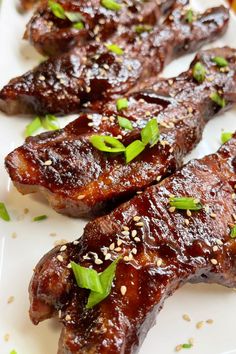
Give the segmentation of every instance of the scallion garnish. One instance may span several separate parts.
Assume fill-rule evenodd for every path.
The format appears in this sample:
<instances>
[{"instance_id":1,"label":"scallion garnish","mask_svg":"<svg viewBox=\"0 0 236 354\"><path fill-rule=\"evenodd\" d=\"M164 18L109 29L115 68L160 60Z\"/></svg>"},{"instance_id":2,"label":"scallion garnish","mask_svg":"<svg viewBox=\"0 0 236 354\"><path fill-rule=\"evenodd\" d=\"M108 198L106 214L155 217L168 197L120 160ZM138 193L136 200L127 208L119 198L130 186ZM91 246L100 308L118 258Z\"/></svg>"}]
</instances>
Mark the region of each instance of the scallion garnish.
<instances>
[{"instance_id":1,"label":"scallion garnish","mask_svg":"<svg viewBox=\"0 0 236 354\"><path fill-rule=\"evenodd\" d=\"M107 44L105 45L106 47L109 51L114 53L118 55L123 55L124 53L123 49L118 46L119 45L113 44Z\"/></svg>"},{"instance_id":2,"label":"scallion garnish","mask_svg":"<svg viewBox=\"0 0 236 354\"><path fill-rule=\"evenodd\" d=\"M73 24L73 28L77 29L78 30L84 29L84 25L83 22L79 21L81 22L78 22Z\"/></svg>"},{"instance_id":3,"label":"scallion garnish","mask_svg":"<svg viewBox=\"0 0 236 354\"><path fill-rule=\"evenodd\" d=\"M114 0L101 0L101 5L107 9L114 11L119 11L122 7L122 5L118 3Z\"/></svg>"},{"instance_id":4,"label":"scallion garnish","mask_svg":"<svg viewBox=\"0 0 236 354\"><path fill-rule=\"evenodd\" d=\"M149 32L154 28L150 25L145 24L141 25L142 24L135 26L135 32L139 34L141 34L145 32Z\"/></svg>"},{"instance_id":5,"label":"scallion garnish","mask_svg":"<svg viewBox=\"0 0 236 354\"><path fill-rule=\"evenodd\" d=\"M5 221L10 221L10 217L8 212L6 208L4 203L2 202L0 202L0 218L4 220Z\"/></svg>"},{"instance_id":6,"label":"scallion garnish","mask_svg":"<svg viewBox=\"0 0 236 354\"><path fill-rule=\"evenodd\" d=\"M92 135L90 139L90 143L97 149L104 152L117 153L126 151L125 150L125 146L117 139L111 136L96 135Z\"/></svg>"},{"instance_id":7,"label":"scallion garnish","mask_svg":"<svg viewBox=\"0 0 236 354\"><path fill-rule=\"evenodd\" d=\"M18 353L14 350L13 350L9 353L12 354L16 354Z\"/></svg>"},{"instance_id":8,"label":"scallion garnish","mask_svg":"<svg viewBox=\"0 0 236 354\"><path fill-rule=\"evenodd\" d=\"M72 22L74 23L79 22L83 19L82 15L78 12L70 12L66 11L64 12L66 17Z\"/></svg>"},{"instance_id":9,"label":"scallion garnish","mask_svg":"<svg viewBox=\"0 0 236 354\"><path fill-rule=\"evenodd\" d=\"M193 345L189 343L184 343L186 344L182 344L182 348L184 349L188 349L192 348Z\"/></svg>"},{"instance_id":10,"label":"scallion garnish","mask_svg":"<svg viewBox=\"0 0 236 354\"><path fill-rule=\"evenodd\" d=\"M115 275L117 264L120 259L120 257L114 261L101 273L89 268L82 267L74 262L71 262L72 269L74 273L76 281L78 286L84 288L91 290L88 299L86 306L87 309L90 309L103 300L110 294L112 283Z\"/></svg>"},{"instance_id":11,"label":"scallion garnish","mask_svg":"<svg viewBox=\"0 0 236 354\"><path fill-rule=\"evenodd\" d=\"M39 215L41 216L37 216L33 218L34 223L35 222L44 220L48 218L47 215Z\"/></svg>"},{"instance_id":12,"label":"scallion garnish","mask_svg":"<svg viewBox=\"0 0 236 354\"><path fill-rule=\"evenodd\" d=\"M200 83L202 83L205 79L206 72L205 68L201 62L198 62L194 65L193 70L193 76L196 81Z\"/></svg>"},{"instance_id":13,"label":"scallion garnish","mask_svg":"<svg viewBox=\"0 0 236 354\"><path fill-rule=\"evenodd\" d=\"M234 133L228 132L223 132L221 135L221 140L222 144L223 144L227 142L232 138L233 134Z\"/></svg>"},{"instance_id":14,"label":"scallion garnish","mask_svg":"<svg viewBox=\"0 0 236 354\"><path fill-rule=\"evenodd\" d=\"M117 111L118 110L120 110L128 108L128 100L125 98L119 98L116 102Z\"/></svg>"},{"instance_id":15,"label":"scallion garnish","mask_svg":"<svg viewBox=\"0 0 236 354\"><path fill-rule=\"evenodd\" d=\"M236 225L235 225L231 228L230 237L232 238L236 238Z\"/></svg>"},{"instance_id":16,"label":"scallion garnish","mask_svg":"<svg viewBox=\"0 0 236 354\"><path fill-rule=\"evenodd\" d=\"M228 61L223 57L217 56L213 58L212 61L217 64L218 67L224 67L228 66Z\"/></svg>"},{"instance_id":17,"label":"scallion garnish","mask_svg":"<svg viewBox=\"0 0 236 354\"><path fill-rule=\"evenodd\" d=\"M223 108L226 106L226 100L222 97L220 96L218 92L212 92L210 96L211 100L217 104L219 106Z\"/></svg>"},{"instance_id":18,"label":"scallion garnish","mask_svg":"<svg viewBox=\"0 0 236 354\"><path fill-rule=\"evenodd\" d=\"M194 211L201 210L203 206L202 205L199 200L192 197L171 197L169 201L171 207L175 207L176 209L185 210L189 210Z\"/></svg>"},{"instance_id":19,"label":"scallion garnish","mask_svg":"<svg viewBox=\"0 0 236 354\"><path fill-rule=\"evenodd\" d=\"M189 9L186 14L185 17L186 22L191 23L194 21L194 13L192 9Z\"/></svg>"},{"instance_id":20,"label":"scallion garnish","mask_svg":"<svg viewBox=\"0 0 236 354\"><path fill-rule=\"evenodd\" d=\"M40 117L36 117L33 121L26 126L25 131L25 137L27 137L31 136L39 130L42 126L41 120Z\"/></svg>"},{"instance_id":21,"label":"scallion garnish","mask_svg":"<svg viewBox=\"0 0 236 354\"><path fill-rule=\"evenodd\" d=\"M63 7L58 3L52 0L49 0L48 3L49 7L54 15L55 16L58 18L62 19L66 19L65 11Z\"/></svg>"},{"instance_id":22,"label":"scallion garnish","mask_svg":"<svg viewBox=\"0 0 236 354\"><path fill-rule=\"evenodd\" d=\"M49 130L56 130L60 128L59 125L58 119L53 115L48 114L48 115L45 116L41 121L42 121L42 125L44 129Z\"/></svg>"},{"instance_id":23,"label":"scallion garnish","mask_svg":"<svg viewBox=\"0 0 236 354\"><path fill-rule=\"evenodd\" d=\"M132 124L130 120L124 117L118 116L117 119L118 117L118 122L120 127L124 129L131 130L133 130L133 128Z\"/></svg>"},{"instance_id":24,"label":"scallion garnish","mask_svg":"<svg viewBox=\"0 0 236 354\"><path fill-rule=\"evenodd\" d=\"M160 135L157 121L154 117L153 119L151 119L141 131L141 135L142 141L144 145L150 144L151 147L153 147L158 141Z\"/></svg>"},{"instance_id":25,"label":"scallion garnish","mask_svg":"<svg viewBox=\"0 0 236 354\"><path fill-rule=\"evenodd\" d=\"M126 159L126 163L128 163L138 156L145 148L145 144L141 141L140 140L136 140L134 141L126 147L125 154Z\"/></svg>"},{"instance_id":26,"label":"scallion garnish","mask_svg":"<svg viewBox=\"0 0 236 354\"><path fill-rule=\"evenodd\" d=\"M83 288L91 290L100 293L104 292L100 281L99 274L94 269L82 267L74 262L71 262L72 269L74 273L76 279L77 285L81 288Z\"/></svg>"}]
</instances>

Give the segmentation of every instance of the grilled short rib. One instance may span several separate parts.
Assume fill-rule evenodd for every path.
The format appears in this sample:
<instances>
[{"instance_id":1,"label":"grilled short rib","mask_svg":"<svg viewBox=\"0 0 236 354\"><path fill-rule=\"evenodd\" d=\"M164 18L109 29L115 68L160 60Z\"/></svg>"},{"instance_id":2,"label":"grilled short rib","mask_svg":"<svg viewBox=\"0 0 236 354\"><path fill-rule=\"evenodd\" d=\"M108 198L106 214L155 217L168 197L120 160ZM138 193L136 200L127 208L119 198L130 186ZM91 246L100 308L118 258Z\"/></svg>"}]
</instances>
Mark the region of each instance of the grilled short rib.
<instances>
[{"instance_id":1,"label":"grilled short rib","mask_svg":"<svg viewBox=\"0 0 236 354\"><path fill-rule=\"evenodd\" d=\"M109 99L123 94L129 91L145 86L157 77L165 64L175 57L188 52L194 51L202 45L210 42L224 33L227 27L229 16L228 9L221 6L207 11L203 14L198 16L190 23L186 21L186 12L181 4L177 3L175 9L165 22L162 27L154 27L153 31L139 36L132 28L121 33L114 43L124 49L124 55L118 55L108 50L104 44L98 43L92 43L80 48L76 48L69 52L41 63L38 67L20 77L14 79L0 91L0 109L9 114L15 113L34 112L41 114L51 113L56 114L64 114L79 111L83 103L100 99Z\"/></svg>"},{"instance_id":2,"label":"grilled short rib","mask_svg":"<svg viewBox=\"0 0 236 354\"><path fill-rule=\"evenodd\" d=\"M161 80L150 89L144 90L128 96L129 108L118 113L114 104L108 103L100 113L83 114L76 120L61 130L53 132L44 133L27 139L24 145L11 152L6 159L6 167L11 178L18 190L24 194L38 191L45 195L49 202L56 211L76 217L83 216L89 216L104 212L122 201L126 200L139 191L174 172L182 163L183 157L192 150L201 138L205 122L221 109L209 96L214 92L219 91L226 101L226 108L236 101L236 50L227 47L204 51L197 55L188 71L173 79ZM123 155L110 156L94 148L89 141L92 134L98 134L118 136L125 145L140 138L140 130L153 116L158 118L160 133L160 140L153 148L147 148L134 160L126 164ZM203 83L198 83L193 77L192 69L197 62L201 62L203 66L207 69L206 78ZM130 132L121 128L117 121L117 115L121 115L133 122L134 130ZM227 68L220 69L212 60L216 55L226 58L229 64Z\"/></svg>"},{"instance_id":3,"label":"grilled short rib","mask_svg":"<svg viewBox=\"0 0 236 354\"><path fill-rule=\"evenodd\" d=\"M167 178L159 184L148 188L143 194L135 197L106 216L100 217L87 224L83 235L78 241L57 247L43 257L36 267L30 286L30 317L35 324L49 317L58 317L63 324L58 353L63 354L81 353L118 354L132 354L137 352L146 334L155 321L156 314L162 307L165 299L186 282L199 282L216 283L230 287L236 287L236 240L230 237L231 229L235 225L236 203L235 195L236 175L236 133L232 140L220 148L217 153L198 160L193 160L173 175ZM121 254L122 258L117 267L116 276L111 293L106 299L90 310L84 309L88 293L77 286L71 270L67 266L72 260L86 267L91 266L100 272ZM185 196L198 199L203 206L202 210L189 212L170 208L169 199L173 195L179 197Z\"/></svg>"},{"instance_id":4,"label":"grilled short rib","mask_svg":"<svg viewBox=\"0 0 236 354\"><path fill-rule=\"evenodd\" d=\"M79 30L73 27L73 23L68 19L60 19L54 15L48 5L48 0L41 1L40 5L28 24L24 37L25 39L29 39L38 51L44 55L50 56L59 54L67 51L75 46L82 45L87 42L93 40L104 42L116 32L120 26L154 25L159 21L161 17L171 6L175 0L162 0L158 2L155 0L150 0L143 2L136 0L127 1L127 4L123 3L120 11L115 11L109 10L102 6L100 0L62 0L57 2L62 5L65 11L76 13L80 13L84 25L83 29Z\"/></svg>"}]
</instances>

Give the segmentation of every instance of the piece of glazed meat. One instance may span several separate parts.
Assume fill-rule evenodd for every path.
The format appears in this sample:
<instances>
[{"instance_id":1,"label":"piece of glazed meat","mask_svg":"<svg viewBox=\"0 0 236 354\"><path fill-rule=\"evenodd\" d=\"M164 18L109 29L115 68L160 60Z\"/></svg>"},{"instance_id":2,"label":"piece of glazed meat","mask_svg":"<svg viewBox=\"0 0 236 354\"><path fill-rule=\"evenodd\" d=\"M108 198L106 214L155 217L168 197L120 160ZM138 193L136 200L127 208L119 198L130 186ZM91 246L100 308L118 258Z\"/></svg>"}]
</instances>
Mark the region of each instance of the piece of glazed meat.
<instances>
[{"instance_id":1,"label":"piece of glazed meat","mask_svg":"<svg viewBox=\"0 0 236 354\"><path fill-rule=\"evenodd\" d=\"M109 38L117 31L119 27L123 25L128 26L143 25L154 25L159 22L161 17L171 6L175 0L163 0L159 1L154 0L150 0L143 2L136 0L129 0L125 2L120 2L121 9L118 11L109 10L102 5L100 0L65 0L57 1L63 8L66 12L80 13L84 28L79 30L73 27L73 23L68 19L62 19L57 17L52 13L47 0L41 1L40 5L28 24L24 37L30 41L41 54L48 56L57 55L67 51L73 47L82 45L87 42L93 40L104 43ZM183 3L187 1L182 0Z\"/></svg>"},{"instance_id":2,"label":"piece of glazed meat","mask_svg":"<svg viewBox=\"0 0 236 354\"><path fill-rule=\"evenodd\" d=\"M220 148L217 153L198 160L193 160L176 173L159 184L148 188L143 194L137 196L105 216L88 223L81 238L77 241L55 248L43 257L36 267L30 286L30 317L34 324L47 318L59 316L59 321L63 324L58 353L63 354L97 353L102 354L136 354L149 330L155 322L156 313L163 307L165 299L186 282L200 282L215 283L234 288L236 284L236 241L230 236L232 228L235 224L236 204L235 196L236 174L236 133L232 140ZM110 295L92 309L85 309L88 291L77 287L72 271L68 266L72 260L85 267L91 267L101 272L118 256L122 256L116 271L116 275ZM178 210L170 206L170 199L173 195L177 197L191 197L202 204L202 209L197 211Z\"/></svg>"},{"instance_id":3,"label":"piece of glazed meat","mask_svg":"<svg viewBox=\"0 0 236 354\"><path fill-rule=\"evenodd\" d=\"M222 108L210 98L211 93L219 96L227 109L236 99L236 50L226 47L204 51L197 55L189 70L180 75L176 79L161 80L151 88L133 94L128 97L128 108L119 112L112 103L106 105L103 111L93 113L83 114L76 120L61 130L41 134L27 139L25 144L10 153L5 160L7 170L14 184L21 193L25 194L38 191L46 197L53 208L58 212L76 217L89 216L104 212L122 201L126 200L139 191L172 173L181 166L184 156L192 150L201 138L203 129L207 121ZM131 162L126 164L124 155L117 155L107 154L94 148L89 141L92 134L118 136L125 146L135 140L140 138L140 131L152 117L156 117L159 123L160 139L158 143L151 148L147 148ZM197 62L201 63L207 72L204 82L199 84L193 76L193 68ZM128 118L133 124L133 130L129 131L120 127L117 118L118 114ZM216 56L224 57L228 62L228 67L220 68L211 60Z\"/></svg>"},{"instance_id":4,"label":"piece of glazed meat","mask_svg":"<svg viewBox=\"0 0 236 354\"><path fill-rule=\"evenodd\" d=\"M183 7L178 3L172 14L165 22L162 27L154 28L152 32L139 35L131 29L121 34L114 43L125 50L122 56L110 51L104 44L93 43L81 48L74 49L70 52L55 58L45 61L33 70L28 72L22 76L11 80L0 92L0 109L9 114L17 113L32 112L43 114L51 113L56 114L64 114L80 111L82 103L102 99L110 99L118 96L152 82L170 60L185 53L194 51L201 46L221 36L227 28L229 17L228 9L222 6L208 10L203 14L198 16L190 23L186 21L186 10L183 14Z\"/></svg>"}]
</instances>

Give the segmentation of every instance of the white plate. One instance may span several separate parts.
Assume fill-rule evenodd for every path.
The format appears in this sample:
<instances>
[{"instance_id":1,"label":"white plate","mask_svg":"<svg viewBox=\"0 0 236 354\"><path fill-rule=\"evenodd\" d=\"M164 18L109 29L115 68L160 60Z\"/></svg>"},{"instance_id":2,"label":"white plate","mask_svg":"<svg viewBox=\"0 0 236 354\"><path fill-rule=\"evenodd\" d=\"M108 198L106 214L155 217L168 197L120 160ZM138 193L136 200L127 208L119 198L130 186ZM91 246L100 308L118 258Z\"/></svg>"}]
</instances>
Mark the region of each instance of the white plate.
<instances>
[{"instance_id":1,"label":"white plate","mask_svg":"<svg viewBox=\"0 0 236 354\"><path fill-rule=\"evenodd\" d=\"M6 117L0 113L0 200L5 202L9 210L12 221L7 223L0 220L0 354L9 354L13 348L20 354L56 354L60 327L52 320L43 323L36 327L31 324L28 317L28 309L29 305L27 288L31 277L33 268L43 254L53 247L55 241L62 239L71 241L81 235L85 221L72 219L60 215L51 210L45 202L38 196L21 196L13 187L4 169L4 158L7 153L24 141L22 133L29 120L23 117ZM166 302L164 309L157 318L157 324L149 333L141 349L141 354L172 354L177 344L186 342L191 337L195 338L196 343L191 350L182 350L193 354L229 354L236 353L236 318L235 314L236 302L236 293L232 290L212 285L187 285L179 291ZM0 87L10 79L37 64L40 59L39 55L26 43L21 40L27 17L18 14L16 10L14 0L3 0L0 16ZM220 144L221 130L236 131L236 124L235 109L212 120L206 127L202 141L190 156L200 157L216 150ZM174 61L165 71L165 75L175 75L186 69L193 55ZM224 38L214 43L214 46L227 44L236 47L236 19L232 16L230 28ZM220 1L194 0L193 5L201 10L207 6L218 5ZM31 222L32 217L46 213L49 219L39 223ZM215 320L212 325L207 324L201 329L196 329L196 322L209 319ZM182 317L184 313L190 314L191 322L183 321ZM62 125L66 124L72 117L61 119ZM15 300L11 304L7 303L10 296L14 296ZM29 208L29 213L24 215L24 208ZM5 334L9 334L9 341L4 340ZM12 233L16 233L17 237L12 239ZM49 235L56 232L56 236Z\"/></svg>"}]
</instances>

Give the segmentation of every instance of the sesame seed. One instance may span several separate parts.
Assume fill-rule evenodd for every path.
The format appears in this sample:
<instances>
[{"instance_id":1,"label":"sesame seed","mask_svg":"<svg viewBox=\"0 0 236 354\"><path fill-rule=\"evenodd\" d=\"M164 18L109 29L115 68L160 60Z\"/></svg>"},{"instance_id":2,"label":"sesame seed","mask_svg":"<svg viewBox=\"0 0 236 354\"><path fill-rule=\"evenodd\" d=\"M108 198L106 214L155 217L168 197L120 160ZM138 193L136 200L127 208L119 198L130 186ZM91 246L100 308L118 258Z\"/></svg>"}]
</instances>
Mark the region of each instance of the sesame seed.
<instances>
[{"instance_id":1,"label":"sesame seed","mask_svg":"<svg viewBox=\"0 0 236 354\"><path fill-rule=\"evenodd\" d=\"M129 256L124 256L124 261L126 261L126 262L130 260Z\"/></svg>"},{"instance_id":2,"label":"sesame seed","mask_svg":"<svg viewBox=\"0 0 236 354\"><path fill-rule=\"evenodd\" d=\"M186 212L187 216L191 217L192 214L190 210L187 210Z\"/></svg>"},{"instance_id":3,"label":"sesame seed","mask_svg":"<svg viewBox=\"0 0 236 354\"><path fill-rule=\"evenodd\" d=\"M137 254L137 250L138 249L134 248L130 251L134 254Z\"/></svg>"},{"instance_id":4,"label":"sesame seed","mask_svg":"<svg viewBox=\"0 0 236 354\"><path fill-rule=\"evenodd\" d=\"M10 338L10 334L6 333L3 338L4 338L4 341L7 342L8 342Z\"/></svg>"},{"instance_id":5,"label":"sesame seed","mask_svg":"<svg viewBox=\"0 0 236 354\"><path fill-rule=\"evenodd\" d=\"M169 210L171 213L175 212L176 208L176 207L173 206L169 208Z\"/></svg>"},{"instance_id":6,"label":"sesame seed","mask_svg":"<svg viewBox=\"0 0 236 354\"><path fill-rule=\"evenodd\" d=\"M93 122L89 122L88 125L89 127L93 127L94 125L94 123Z\"/></svg>"},{"instance_id":7,"label":"sesame seed","mask_svg":"<svg viewBox=\"0 0 236 354\"><path fill-rule=\"evenodd\" d=\"M156 262L157 266L160 267L162 265L163 261L161 258L158 258Z\"/></svg>"},{"instance_id":8,"label":"sesame seed","mask_svg":"<svg viewBox=\"0 0 236 354\"><path fill-rule=\"evenodd\" d=\"M232 214L233 217L236 222L236 214Z\"/></svg>"},{"instance_id":9,"label":"sesame seed","mask_svg":"<svg viewBox=\"0 0 236 354\"><path fill-rule=\"evenodd\" d=\"M79 200L81 200L85 198L85 195L80 195L76 198Z\"/></svg>"},{"instance_id":10,"label":"sesame seed","mask_svg":"<svg viewBox=\"0 0 236 354\"><path fill-rule=\"evenodd\" d=\"M61 255L57 255L57 257L55 257L59 260L57 261L63 262L63 257Z\"/></svg>"},{"instance_id":11,"label":"sesame seed","mask_svg":"<svg viewBox=\"0 0 236 354\"><path fill-rule=\"evenodd\" d=\"M236 198L236 194L234 193L231 195L232 199L235 199Z\"/></svg>"},{"instance_id":12,"label":"sesame seed","mask_svg":"<svg viewBox=\"0 0 236 354\"><path fill-rule=\"evenodd\" d=\"M137 230L132 230L131 232L131 236L134 237L137 235Z\"/></svg>"},{"instance_id":13,"label":"sesame seed","mask_svg":"<svg viewBox=\"0 0 236 354\"><path fill-rule=\"evenodd\" d=\"M185 219L185 224L188 226L190 222L189 221L188 219Z\"/></svg>"},{"instance_id":14,"label":"sesame seed","mask_svg":"<svg viewBox=\"0 0 236 354\"><path fill-rule=\"evenodd\" d=\"M72 268L71 263L68 263L67 268L70 269Z\"/></svg>"},{"instance_id":15,"label":"sesame seed","mask_svg":"<svg viewBox=\"0 0 236 354\"><path fill-rule=\"evenodd\" d=\"M175 347L175 351L178 352L182 350L182 345L178 345Z\"/></svg>"},{"instance_id":16,"label":"sesame seed","mask_svg":"<svg viewBox=\"0 0 236 354\"><path fill-rule=\"evenodd\" d=\"M134 239L136 242L140 242L141 241L139 237L135 237Z\"/></svg>"},{"instance_id":17,"label":"sesame seed","mask_svg":"<svg viewBox=\"0 0 236 354\"><path fill-rule=\"evenodd\" d=\"M125 295L127 291L127 287L123 285L122 285L120 289L122 295L124 296Z\"/></svg>"},{"instance_id":18,"label":"sesame seed","mask_svg":"<svg viewBox=\"0 0 236 354\"><path fill-rule=\"evenodd\" d=\"M115 248L115 243L111 243L109 247L110 250L114 250Z\"/></svg>"},{"instance_id":19,"label":"sesame seed","mask_svg":"<svg viewBox=\"0 0 236 354\"><path fill-rule=\"evenodd\" d=\"M213 324L214 321L211 319L209 319L205 322L208 324Z\"/></svg>"},{"instance_id":20,"label":"sesame seed","mask_svg":"<svg viewBox=\"0 0 236 354\"><path fill-rule=\"evenodd\" d=\"M218 246L214 245L216 246L213 246L213 250L214 252L218 251Z\"/></svg>"},{"instance_id":21,"label":"sesame seed","mask_svg":"<svg viewBox=\"0 0 236 354\"><path fill-rule=\"evenodd\" d=\"M217 265L218 263L219 262L215 259L211 259L211 263L214 265Z\"/></svg>"},{"instance_id":22,"label":"sesame seed","mask_svg":"<svg viewBox=\"0 0 236 354\"><path fill-rule=\"evenodd\" d=\"M101 260L102 259L96 258L94 262L95 262L95 264L99 265L103 263L103 261Z\"/></svg>"},{"instance_id":23,"label":"sesame seed","mask_svg":"<svg viewBox=\"0 0 236 354\"><path fill-rule=\"evenodd\" d=\"M105 256L105 260L109 260L111 258L111 254L109 253L108 252Z\"/></svg>"},{"instance_id":24,"label":"sesame seed","mask_svg":"<svg viewBox=\"0 0 236 354\"><path fill-rule=\"evenodd\" d=\"M62 311L60 309L58 312L58 316L60 319L62 315Z\"/></svg>"},{"instance_id":25,"label":"sesame seed","mask_svg":"<svg viewBox=\"0 0 236 354\"><path fill-rule=\"evenodd\" d=\"M66 250L68 248L66 247L68 246L64 245L60 248L60 252L62 252Z\"/></svg>"},{"instance_id":26,"label":"sesame seed","mask_svg":"<svg viewBox=\"0 0 236 354\"><path fill-rule=\"evenodd\" d=\"M14 296L10 296L7 301L8 304L11 304L14 300L15 299Z\"/></svg>"},{"instance_id":27,"label":"sesame seed","mask_svg":"<svg viewBox=\"0 0 236 354\"><path fill-rule=\"evenodd\" d=\"M135 225L139 227L143 227L144 225L144 223L142 222L137 222Z\"/></svg>"},{"instance_id":28,"label":"sesame seed","mask_svg":"<svg viewBox=\"0 0 236 354\"><path fill-rule=\"evenodd\" d=\"M121 234L125 236L129 236L130 232L129 234L129 231L125 231L127 230L121 232Z\"/></svg>"},{"instance_id":29,"label":"sesame seed","mask_svg":"<svg viewBox=\"0 0 236 354\"><path fill-rule=\"evenodd\" d=\"M194 338L191 338L188 340L189 344L194 345Z\"/></svg>"},{"instance_id":30,"label":"sesame seed","mask_svg":"<svg viewBox=\"0 0 236 354\"><path fill-rule=\"evenodd\" d=\"M114 250L114 251L119 252L122 250L121 247L116 247Z\"/></svg>"},{"instance_id":31,"label":"sesame seed","mask_svg":"<svg viewBox=\"0 0 236 354\"><path fill-rule=\"evenodd\" d=\"M133 220L137 222L142 218L139 216L134 216L133 219Z\"/></svg>"},{"instance_id":32,"label":"sesame seed","mask_svg":"<svg viewBox=\"0 0 236 354\"><path fill-rule=\"evenodd\" d=\"M78 245L79 243L79 241L75 240L74 242L73 240L73 245Z\"/></svg>"},{"instance_id":33,"label":"sesame seed","mask_svg":"<svg viewBox=\"0 0 236 354\"><path fill-rule=\"evenodd\" d=\"M127 226L123 226L123 230L128 231L129 231L129 227Z\"/></svg>"},{"instance_id":34,"label":"sesame seed","mask_svg":"<svg viewBox=\"0 0 236 354\"><path fill-rule=\"evenodd\" d=\"M124 242L120 239L117 240L117 245L119 246Z\"/></svg>"},{"instance_id":35,"label":"sesame seed","mask_svg":"<svg viewBox=\"0 0 236 354\"><path fill-rule=\"evenodd\" d=\"M48 160L43 163L45 166L48 166L52 165L52 160Z\"/></svg>"},{"instance_id":36,"label":"sesame seed","mask_svg":"<svg viewBox=\"0 0 236 354\"><path fill-rule=\"evenodd\" d=\"M190 316L188 314L184 314L182 317L185 321L190 322L191 320Z\"/></svg>"},{"instance_id":37,"label":"sesame seed","mask_svg":"<svg viewBox=\"0 0 236 354\"><path fill-rule=\"evenodd\" d=\"M197 197L196 199L195 197L194 202L196 204L200 203L200 201Z\"/></svg>"},{"instance_id":38,"label":"sesame seed","mask_svg":"<svg viewBox=\"0 0 236 354\"><path fill-rule=\"evenodd\" d=\"M216 218L217 215L216 214L212 212L210 215L212 218Z\"/></svg>"},{"instance_id":39,"label":"sesame seed","mask_svg":"<svg viewBox=\"0 0 236 354\"><path fill-rule=\"evenodd\" d=\"M66 315L65 319L66 321L70 321L71 320L71 316L70 315Z\"/></svg>"},{"instance_id":40,"label":"sesame seed","mask_svg":"<svg viewBox=\"0 0 236 354\"><path fill-rule=\"evenodd\" d=\"M173 146L172 149L171 147L169 151L171 154L174 150Z\"/></svg>"},{"instance_id":41,"label":"sesame seed","mask_svg":"<svg viewBox=\"0 0 236 354\"><path fill-rule=\"evenodd\" d=\"M199 321L198 323L197 321L196 327L197 329L201 329L204 325L204 321Z\"/></svg>"},{"instance_id":42,"label":"sesame seed","mask_svg":"<svg viewBox=\"0 0 236 354\"><path fill-rule=\"evenodd\" d=\"M168 82L169 85L172 86L174 81L171 79L169 79ZM172 17L173 17L173 16L172 15Z\"/></svg>"},{"instance_id":43,"label":"sesame seed","mask_svg":"<svg viewBox=\"0 0 236 354\"><path fill-rule=\"evenodd\" d=\"M13 239L17 238L17 236L16 232L13 232L11 236Z\"/></svg>"},{"instance_id":44,"label":"sesame seed","mask_svg":"<svg viewBox=\"0 0 236 354\"><path fill-rule=\"evenodd\" d=\"M160 182L159 181L161 180L162 176L158 176L156 179L156 181Z\"/></svg>"},{"instance_id":45,"label":"sesame seed","mask_svg":"<svg viewBox=\"0 0 236 354\"><path fill-rule=\"evenodd\" d=\"M223 245L223 243L220 239L216 239L216 243L221 246Z\"/></svg>"}]
</instances>

